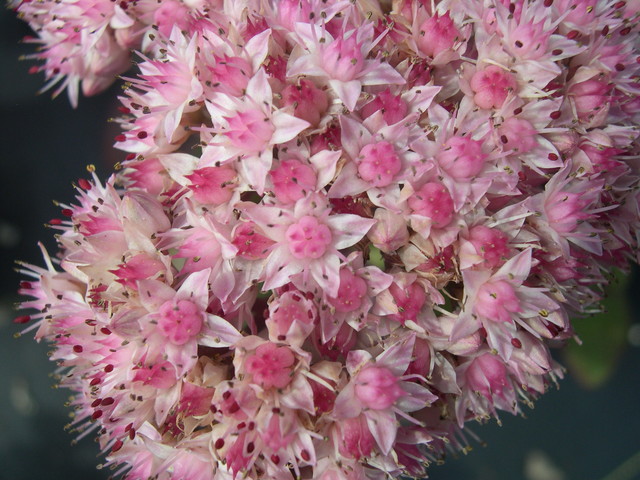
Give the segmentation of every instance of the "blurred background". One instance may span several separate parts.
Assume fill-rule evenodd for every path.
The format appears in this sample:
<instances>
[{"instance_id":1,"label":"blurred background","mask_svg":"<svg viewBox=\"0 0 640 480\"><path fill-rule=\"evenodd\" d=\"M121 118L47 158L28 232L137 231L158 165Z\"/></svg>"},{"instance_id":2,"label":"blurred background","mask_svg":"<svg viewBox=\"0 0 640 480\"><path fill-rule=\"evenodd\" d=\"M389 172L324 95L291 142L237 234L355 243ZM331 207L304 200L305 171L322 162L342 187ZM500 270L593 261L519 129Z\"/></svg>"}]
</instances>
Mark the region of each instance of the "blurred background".
<instances>
[{"instance_id":1,"label":"blurred background","mask_svg":"<svg viewBox=\"0 0 640 480\"><path fill-rule=\"evenodd\" d=\"M69 419L69 410L63 406L70 393L55 389L51 374L56 366L47 360L47 345L34 343L30 334L14 339L20 328L12 323L20 276L14 270L16 259L42 266L42 257L37 245L40 240L54 253L53 232L42 225L60 214L52 201L71 202L73 198L72 182L87 176L86 165L94 163L102 180L108 178L112 164L125 156L110 147L119 130L106 119L116 115L118 85L99 97L81 98L79 108L72 110L65 93L53 101L49 92L36 96L43 83L42 75L28 75L31 61L18 61L19 56L32 53L35 46L19 42L31 32L11 11L3 8L0 13L0 190L6 199L0 203L0 469L0 480L22 480L44 478L51 480L106 479L109 473L95 469L100 460L97 446L89 437L72 446L73 435L62 430ZM472 452L430 469L430 479L441 480L640 480L640 288L637 269L631 276L619 278L608 299L609 314L579 321L577 326L585 346L574 345L557 359L569 369L558 390L550 390L526 415L527 419L502 414L502 424L468 425L483 441L475 444Z\"/></svg>"}]
</instances>

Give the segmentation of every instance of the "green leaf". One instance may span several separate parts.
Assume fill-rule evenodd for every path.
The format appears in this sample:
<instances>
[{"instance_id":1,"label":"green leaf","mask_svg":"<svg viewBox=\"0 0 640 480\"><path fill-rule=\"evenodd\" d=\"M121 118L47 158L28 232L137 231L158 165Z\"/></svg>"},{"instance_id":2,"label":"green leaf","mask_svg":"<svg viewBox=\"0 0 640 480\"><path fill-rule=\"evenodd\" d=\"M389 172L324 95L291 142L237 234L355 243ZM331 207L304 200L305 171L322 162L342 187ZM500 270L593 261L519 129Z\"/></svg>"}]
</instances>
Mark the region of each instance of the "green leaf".
<instances>
[{"instance_id":1,"label":"green leaf","mask_svg":"<svg viewBox=\"0 0 640 480\"><path fill-rule=\"evenodd\" d=\"M370 265L375 266L383 270L385 269L385 264L383 256L381 251L376 247L372 245L369 245L369 250L367 264Z\"/></svg>"},{"instance_id":2,"label":"green leaf","mask_svg":"<svg viewBox=\"0 0 640 480\"><path fill-rule=\"evenodd\" d=\"M565 361L570 371L581 385L587 388L594 389L602 386L614 373L620 356L626 345L626 338L630 320L626 295L628 284L628 276L617 270L605 292L606 297L603 302L604 312L585 318L578 318L573 321L574 328L582 343L570 342L565 351Z\"/></svg>"}]
</instances>

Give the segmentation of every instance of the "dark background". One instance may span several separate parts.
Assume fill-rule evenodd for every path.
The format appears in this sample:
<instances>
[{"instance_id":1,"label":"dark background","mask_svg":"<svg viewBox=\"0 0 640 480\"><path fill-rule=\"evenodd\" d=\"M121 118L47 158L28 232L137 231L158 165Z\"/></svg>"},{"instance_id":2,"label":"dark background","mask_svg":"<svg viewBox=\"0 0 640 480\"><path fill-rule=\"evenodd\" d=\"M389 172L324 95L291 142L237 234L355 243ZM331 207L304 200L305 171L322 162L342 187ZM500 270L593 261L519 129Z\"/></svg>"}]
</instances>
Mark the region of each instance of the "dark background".
<instances>
[{"instance_id":1,"label":"dark background","mask_svg":"<svg viewBox=\"0 0 640 480\"><path fill-rule=\"evenodd\" d=\"M0 204L0 430L0 480L20 480L47 478L51 480L106 479L109 472L98 471L95 467L101 461L96 444L88 437L72 448L73 435L63 431L70 411L63 406L69 395L67 391L53 389L50 374L56 367L47 360L47 346L34 342L30 337L12 338L19 328L10 322L17 315L13 308L20 276L13 270L15 259L43 265L37 243L41 239L54 253L53 232L42 225L51 218L59 216L59 210L51 201L71 202L74 196L71 182L86 176L86 165L95 164L102 179L107 179L113 163L125 156L110 147L118 130L106 120L115 114L118 86L96 98L81 98L79 108L73 111L65 94L52 101L49 93L35 95L43 84L42 75L29 75L30 61L18 62L18 56L33 52L34 46L18 43L30 30L8 10L0 10L0 190L4 199ZM640 476L640 334L638 299L639 287L636 275L627 295L633 300L628 342L620 354L614 375L599 389L589 390L581 386L570 373L559 389L550 391L527 414L527 420L502 414L502 428L494 422L486 426L468 425L488 446L475 445L474 451L460 458L450 458L444 466L433 466L429 473L434 480L637 480Z\"/></svg>"}]
</instances>

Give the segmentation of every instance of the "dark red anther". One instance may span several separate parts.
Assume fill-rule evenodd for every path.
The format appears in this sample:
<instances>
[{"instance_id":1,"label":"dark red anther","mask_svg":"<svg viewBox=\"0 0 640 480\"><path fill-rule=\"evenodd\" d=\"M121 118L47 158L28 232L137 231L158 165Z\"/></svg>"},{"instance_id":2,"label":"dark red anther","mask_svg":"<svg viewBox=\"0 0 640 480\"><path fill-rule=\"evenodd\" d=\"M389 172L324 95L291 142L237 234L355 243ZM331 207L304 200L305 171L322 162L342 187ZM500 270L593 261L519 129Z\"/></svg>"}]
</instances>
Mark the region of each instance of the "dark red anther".
<instances>
[{"instance_id":1,"label":"dark red anther","mask_svg":"<svg viewBox=\"0 0 640 480\"><path fill-rule=\"evenodd\" d=\"M567 34L567 38L570 39L574 39L580 35L580 32L576 30L572 30Z\"/></svg>"},{"instance_id":2,"label":"dark red anther","mask_svg":"<svg viewBox=\"0 0 640 480\"><path fill-rule=\"evenodd\" d=\"M545 7L549 7L553 4L553 0L544 0L544 3L543 3Z\"/></svg>"},{"instance_id":3,"label":"dark red anther","mask_svg":"<svg viewBox=\"0 0 640 480\"><path fill-rule=\"evenodd\" d=\"M552 112L551 111L550 118L555 120L560 118L561 114L561 111L557 110Z\"/></svg>"},{"instance_id":4,"label":"dark red anther","mask_svg":"<svg viewBox=\"0 0 640 480\"><path fill-rule=\"evenodd\" d=\"M33 288L31 283L27 281L21 281L20 284L19 283L21 289L24 289L29 290Z\"/></svg>"},{"instance_id":5,"label":"dark red anther","mask_svg":"<svg viewBox=\"0 0 640 480\"><path fill-rule=\"evenodd\" d=\"M117 440L114 444L112 448L111 453L114 453L120 450L123 446L123 441L121 440Z\"/></svg>"},{"instance_id":6,"label":"dark red anther","mask_svg":"<svg viewBox=\"0 0 640 480\"><path fill-rule=\"evenodd\" d=\"M625 36L629 34L631 31L631 27L626 27L619 31L621 36Z\"/></svg>"},{"instance_id":7,"label":"dark red anther","mask_svg":"<svg viewBox=\"0 0 640 480\"><path fill-rule=\"evenodd\" d=\"M39 67L37 66L33 66L29 68L28 73L31 74L35 74L39 72Z\"/></svg>"},{"instance_id":8,"label":"dark red anther","mask_svg":"<svg viewBox=\"0 0 640 480\"><path fill-rule=\"evenodd\" d=\"M512 338L511 341L512 346L519 349L522 348L522 344L520 340L517 338Z\"/></svg>"},{"instance_id":9,"label":"dark red anther","mask_svg":"<svg viewBox=\"0 0 640 480\"><path fill-rule=\"evenodd\" d=\"M241 422L237 425L237 429L239 430L242 429L246 427L246 423L245 422Z\"/></svg>"},{"instance_id":10,"label":"dark red anther","mask_svg":"<svg viewBox=\"0 0 640 480\"><path fill-rule=\"evenodd\" d=\"M233 414L237 412L240 408L237 402L233 402L233 404L228 408L228 412L229 414Z\"/></svg>"},{"instance_id":11,"label":"dark red anther","mask_svg":"<svg viewBox=\"0 0 640 480\"><path fill-rule=\"evenodd\" d=\"M625 70L625 65L621 63L617 63L615 66L615 69L620 72Z\"/></svg>"},{"instance_id":12,"label":"dark red anther","mask_svg":"<svg viewBox=\"0 0 640 480\"><path fill-rule=\"evenodd\" d=\"M214 446L216 449L220 449L225 446L225 442L223 438L219 438L215 441Z\"/></svg>"},{"instance_id":13,"label":"dark red anther","mask_svg":"<svg viewBox=\"0 0 640 480\"><path fill-rule=\"evenodd\" d=\"M129 432L129 437L132 441L135 437L136 433L135 429L131 429Z\"/></svg>"},{"instance_id":14,"label":"dark red anther","mask_svg":"<svg viewBox=\"0 0 640 480\"><path fill-rule=\"evenodd\" d=\"M303 460L308 462L311 458L309 452L305 449L304 448L301 452L301 457Z\"/></svg>"},{"instance_id":15,"label":"dark red anther","mask_svg":"<svg viewBox=\"0 0 640 480\"><path fill-rule=\"evenodd\" d=\"M18 324L24 324L30 321L31 319L32 318L28 315L17 316L13 321L13 323Z\"/></svg>"},{"instance_id":16,"label":"dark red anther","mask_svg":"<svg viewBox=\"0 0 640 480\"><path fill-rule=\"evenodd\" d=\"M102 327L100 331L105 335L110 335L112 333L110 329L106 327Z\"/></svg>"},{"instance_id":17,"label":"dark red anther","mask_svg":"<svg viewBox=\"0 0 640 480\"><path fill-rule=\"evenodd\" d=\"M125 158L126 161L130 161L134 159L135 159L136 155L133 153L129 153L131 154L128 154Z\"/></svg>"},{"instance_id":18,"label":"dark red anther","mask_svg":"<svg viewBox=\"0 0 640 480\"><path fill-rule=\"evenodd\" d=\"M101 399L98 398L91 403L91 407L94 408L98 407L101 403Z\"/></svg>"},{"instance_id":19,"label":"dark red anther","mask_svg":"<svg viewBox=\"0 0 640 480\"><path fill-rule=\"evenodd\" d=\"M82 353L83 351L83 347L80 345L74 345L73 347L73 351L76 353Z\"/></svg>"},{"instance_id":20,"label":"dark red anther","mask_svg":"<svg viewBox=\"0 0 640 480\"><path fill-rule=\"evenodd\" d=\"M92 319L86 319L85 322L86 325L94 327L97 323L96 320Z\"/></svg>"},{"instance_id":21,"label":"dark red anther","mask_svg":"<svg viewBox=\"0 0 640 480\"><path fill-rule=\"evenodd\" d=\"M561 331L561 329L559 327L552 323L548 323L547 322L546 327L553 337L556 337Z\"/></svg>"},{"instance_id":22,"label":"dark red anther","mask_svg":"<svg viewBox=\"0 0 640 480\"><path fill-rule=\"evenodd\" d=\"M95 378L93 378L90 383L90 386L97 386L100 382L101 384L101 379L97 377Z\"/></svg>"},{"instance_id":23,"label":"dark red anther","mask_svg":"<svg viewBox=\"0 0 640 480\"><path fill-rule=\"evenodd\" d=\"M603 36L607 36L609 33L609 26L607 25L604 26L601 32L602 37Z\"/></svg>"},{"instance_id":24,"label":"dark red anther","mask_svg":"<svg viewBox=\"0 0 640 480\"><path fill-rule=\"evenodd\" d=\"M248 425L248 430L250 431L254 430L255 426L255 424L252 420Z\"/></svg>"},{"instance_id":25,"label":"dark red anther","mask_svg":"<svg viewBox=\"0 0 640 480\"><path fill-rule=\"evenodd\" d=\"M94 420L96 420L102 416L103 414L102 410L99 409L95 411L94 412L91 417Z\"/></svg>"},{"instance_id":26,"label":"dark red anther","mask_svg":"<svg viewBox=\"0 0 640 480\"><path fill-rule=\"evenodd\" d=\"M143 139L147 138L148 134L146 131L142 131L138 132L137 136L139 139Z\"/></svg>"},{"instance_id":27,"label":"dark red anther","mask_svg":"<svg viewBox=\"0 0 640 480\"><path fill-rule=\"evenodd\" d=\"M217 412L217 407L215 405L211 405L210 408L210 412L214 414Z\"/></svg>"},{"instance_id":28,"label":"dark red anther","mask_svg":"<svg viewBox=\"0 0 640 480\"><path fill-rule=\"evenodd\" d=\"M109 373L113 371L114 367L112 364L109 364L104 367L104 372Z\"/></svg>"},{"instance_id":29,"label":"dark red anther","mask_svg":"<svg viewBox=\"0 0 640 480\"><path fill-rule=\"evenodd\" d=\"M558 160L558 155L554 153L549 153L548 155L548 159L554 161Z\"/></svg>"},{"instance_id":30,"label":"dark red anther","mask_svg":"<svg viewBox=\"0 0 640 480\"><path fill-rule=\"evenodd\" d=\"M509 143L508 142L508 137L505 135L501 135L500 139L503 144Z\"/></svg>"},{"instance_id":31,"label":"dark red anther","mask_svg":"<svg viewBox=\"0 0 640 480\"><path fill-rule=\"evenodd\" d=\"M127 432L133 428L133 423L131 423L126 426L124 431Z\"/></svg>"},{"instance_id":32,"label":"dark red anther","mask_svg":"<svg viewBox=\"0 0 640 480\"><path fill-rule=\"evenodd\" d=\"M253 442L249 442L247 445L247 453L251 454L255 449L255 444Z\"/></svg>"},{"instance_id":33,"label":"dark red anther","mask_svg":"<svg viewBox=\"0 0 640 480\"><path fill-rule=\"evenodd\" d=\"M622 8L626 6L626 1L618 1L614 6L615 9L619 9Z\"/></svg>"},{"instance_id":34,"label":"dark red anther","mask_svg":"<svg viewBox=\"0 0 640 480\"><path fill-rule=\"evenodd\" d=\"M114 398L110 397L106 397L101 401L101 405L106 406L112 405L115 401Z\"/></svg>"},{"instance_id":35,"label":"dark red anther","mask_svg":"<svg viewBox=\"0 0 640 480\"><path fill-rule=\"evenodd\" d=\"M515 108L513 114L516 115L520 115L518 114L522 113L523 109L521 107L517 107L516 110Z\"/></svg>"},{"instance_id":36,"label":"dark red anther","mask_svg":"<svg viewBox=\"0 0 640 480\"><path fill-rule=\"evenodd\" d=\"M557 55L561 55L563 52L563 50L561 49L555 49L552 51L552 55L557 56Z\"/></svg>"},{"instance_id":37,"label":"dark red anther","mask_svg":"<svg viewBox=\"0 0 640 480\"><path fill-rule=\"evenodd\" d=\"M66 208L61 210L61 213L65 216L71 217L73 215L73 211L70 209Z\"/></svg>"},{"instance_id":38,"label":"dark red anther","mask_svg":"<svg viewBox=\"0 0 640 480\"><path fill-rule=\"evenodd\" d=\"M62 222L62 220L57 218L54 218L47 222L51 225L60 225Z\"/></svg>"},{"instance_id":39,"label":"dark red anther","mask_svg":"<svg viewBox=\"0 0 640 480\"><path fill-rule=\"evenodd\" d=\"M78 181L79 187L85 190L89 190L92 188L92 184L87 180L83 178L80 178Z\"/></svg>"},{"instance_id":40,"label":"dark red anther","mask_svg":"<svg viewBox=\"0 0 640 480\"><path fill-rule=\"evenodd\" d=\"M231 392L229 391L225 391L222 395L223 400L228 400L231 395Z\"/></svg>"},{"instance_id":41,"label":"dark red anther","mask_svg":"<svg viewBox=\"0 0 640 480\"><path fill-rule=\"evenodd\" d=\"M273 456L272 454L270 458L273 463L277 465L280 463L280 458L279 456L274 454Z\"/></svg>"},{"instance_id":42,"label":"dark red anther","mask_svg":"<svg viewBox=\"0 0 640 480\"><path fill-rule=\"evenodd\" d=\"M119 106L117 110L124 114L129 114L131 112L130 109L124 106Z\"/></svg>"},{"instance_id":43,"label":"dark red anther","mask_svg":"<svg viewBox=\"0 0 640 480\"><path fill-rule=\"evenodd\" d=\"M117 142L124 142L126 140L126 136L123 134L119 134L113 139Z\"/></svg>"}]
</instances>

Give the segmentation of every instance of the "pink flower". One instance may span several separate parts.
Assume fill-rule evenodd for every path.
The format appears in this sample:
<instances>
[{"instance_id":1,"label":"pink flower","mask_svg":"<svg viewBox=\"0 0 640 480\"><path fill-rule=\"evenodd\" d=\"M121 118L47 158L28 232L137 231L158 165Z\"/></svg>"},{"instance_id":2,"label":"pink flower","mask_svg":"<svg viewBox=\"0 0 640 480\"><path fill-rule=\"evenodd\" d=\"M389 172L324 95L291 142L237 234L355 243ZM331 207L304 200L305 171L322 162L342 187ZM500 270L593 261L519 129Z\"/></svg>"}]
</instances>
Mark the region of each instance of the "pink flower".
<instances>
[{"instance_id":1,"label":"pink flower","mask_svg":"<svg viewBox=\"0 0 640 480\"><path fill-rule=\"evenodd\" d=\"M203 157L207 163L226 162L238 156L242 159L239 172L248 184L259 191L263 190L267 173L271 167L273 156L273 146L289 141L310 125L308 122L297 118L281 110L275 110L272 104L272 92L263 69L258 71L249 81L246 90L246 94L242 99L223 93L214 93L210 101L206 102L207 108L219 133L218 137L204 150Z\"/></svg>"},{"instance_id":2,"label":"pink flower","mask_svg":"<svg viewBox=\"0 0 640 480\"><path fill-rule=\"evenodd\" d=\"M56 233L57 255L43 253L45 267L19 263L24 313L14 320L22 330L51 343L51 357L61 372L60 385L73 391L74 428L79 438L97 432L106 467L133 478L358 480L427 475L429 461L466 448L466 422L498 417L500 410L518 414L563 374L548 350L574 336L571 317L595 311L611 267L625 269L637 256L640 221L637 161L640 67L633 2L556 1L391 2L320 0L164 1L44 0L12 3L35 30L38 66L55 95L66 88L71 100L103 89L138 56L137 74L125 80L114 146L127 153L117 174L104 185L95 176L75 181L76 198L47 223Z\"/></svg>"},{"instance_id":3,"label":"pink flower","mask_svg":"<svg viewBox=\"0 0 640 480\"><path fill-rule=\"evenodd\" d=\"M264 343L257 348L254 354L248 357L245 361L246 372L252 375L252 381L265 389L274 387L280 389L286 387L291 382L291 372L295 359L291 351L286 347L279 347L272 343Z\"/></svg>"},{"instance_id":4,"label":"pink flower","mask_svg":"<svg viewBox=\"0 0 640 480\"><path fill-rule=\"evenodd\" d=\"M482 70L478 70L472 77L470 85L475 94L474 99L475 103L481 108L488 109L501 107L510 93L514 92L517 86L515 80L511 74L503 69L494 65L490 65Z\"/></svg>"},{"instance_id":5,"label":"pink flower","mask_svg":"<svg viewBox=\"0 0 640 480\"><path fill-rule=\"evenodd\" d=\"M365 407L377 410L383 410L389 408L395 403L397 399L404 395L404 391L398 386L396 378L391 371L383 367L375 367L371 366L360 371L355 380L355 392L356 396Z\"/></svg>"}]
</instances>

